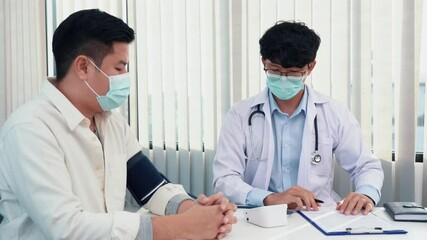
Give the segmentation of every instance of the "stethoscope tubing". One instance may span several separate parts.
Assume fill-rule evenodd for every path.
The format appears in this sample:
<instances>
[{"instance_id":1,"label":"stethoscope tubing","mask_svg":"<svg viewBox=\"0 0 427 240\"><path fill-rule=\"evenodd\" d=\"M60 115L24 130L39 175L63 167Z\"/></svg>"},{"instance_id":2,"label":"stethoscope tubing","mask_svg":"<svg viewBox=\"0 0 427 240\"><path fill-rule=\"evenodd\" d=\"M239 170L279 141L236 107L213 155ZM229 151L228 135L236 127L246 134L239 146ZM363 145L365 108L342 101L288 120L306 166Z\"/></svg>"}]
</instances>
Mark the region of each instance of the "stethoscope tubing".
<instances>
[{"instance_id":1,"label":"stethoscope tubing","mask_svg":"<svg viewBox=\"0 0 427 240\"><path fill-rule=\"evenodd\" d=\"M312 157L311 162L313 164L317 164L321 161L321 157L318 151L318 144L319 146L318 139L318 131L317 118L317 114L314 119L315 140L315 150ZM264 116L265 119L265 112L260 109L260 104L258 104L257 107L257 109L250 114L248 120L249 129L250 133L252 151L254 151L253 145L253 139L252 134L253 136L252 129L252 118L253 118L255 114L260 114ZM257 159L259 158L258 156Z\"/></svg>"},{"instance_id":2,"label":"stethoscope tubing","mask_svg":"<svg viewBox=\"0 0 427 240\"><path fill-rule=\"evenodd\" d=\"M257 105L257 110L253 111L250 115L248 119L248 124L250 128L252 125L252 119L254 115L260 113L258 114L262 114L265 118L265 115L264 110L263 112L260 108L260 104Z\"/></svg>"},{"instance_id":3,"label":"stethoscope tubing","mask_svg":"<svg viewBox=\"0 0 427 240\"><path fill-rule=\"evenodd\" d=\"M317 119L317 114L314 119L314 123L315 135L315 152L318 152L318 134Z\"/></svg>"}]
</instances>

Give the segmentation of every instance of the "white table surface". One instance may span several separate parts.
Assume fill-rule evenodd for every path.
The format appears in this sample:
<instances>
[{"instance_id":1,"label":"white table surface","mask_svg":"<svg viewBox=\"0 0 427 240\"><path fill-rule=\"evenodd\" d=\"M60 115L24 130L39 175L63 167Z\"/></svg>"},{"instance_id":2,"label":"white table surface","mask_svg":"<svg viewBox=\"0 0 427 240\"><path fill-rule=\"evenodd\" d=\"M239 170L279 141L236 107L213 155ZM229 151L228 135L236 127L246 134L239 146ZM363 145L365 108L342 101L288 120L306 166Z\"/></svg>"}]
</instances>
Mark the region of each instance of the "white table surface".
<instances>
[{"instance_id":1,"label":"white table surface","mask_svg":"<svg viewBox=\"0 0 427 240\"><path fill-rule=\"evenodd\" d=\"M380 235L362 235L352 236L348 235L342 236L326 236L314 227L301 216L297 213L294 213L288 216L288 221L287 226L271 228L265 228L254 225L250 223L246 222L244 215L244 209L238 209L236 215L238 218L238 223L233 226L233 231L226 236L225 240L261 240L284 239L290 239L303 240L307 239L311 240L318 239L331 239L335 240L348 239L384 239L391 240L395 239L404 240L423 240L427 239L427 222L397 222L392 220L382 207L374 210L375 214L391 222L398 228L408 231L408 234L386 235L388 234Z\"/></svg>"}]
</instances>

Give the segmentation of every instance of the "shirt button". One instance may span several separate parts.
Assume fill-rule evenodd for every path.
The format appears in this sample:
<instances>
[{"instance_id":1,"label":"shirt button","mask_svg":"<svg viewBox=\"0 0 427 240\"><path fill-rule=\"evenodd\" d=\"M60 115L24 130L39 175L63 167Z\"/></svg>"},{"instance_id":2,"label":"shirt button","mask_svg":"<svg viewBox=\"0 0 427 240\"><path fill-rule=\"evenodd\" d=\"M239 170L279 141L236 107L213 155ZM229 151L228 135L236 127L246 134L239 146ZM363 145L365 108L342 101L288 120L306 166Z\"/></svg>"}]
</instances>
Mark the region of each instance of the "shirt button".
<instances>
[{"instance_id":1,"label":"shirt button","mask_svg":"<svg viewBox=\"0 0 427 240\"><path fill-rule=\"evenodd\" d=\"M286 149L289 145L288 144L284 144L284 145Z\"/></svg>"},{"instance_id":2,"label":"shirt button","mask_svg":"<svg viewBox=\"0 0 427 240\"><path fill-rule=\"evenodd\" d=\"M96 165L96 171L97 171L101 170L102 166L100 165Z\"/></svg>"},{"instance_id":3,"label":"shirt button","mask_svg":"<svg viewBox=\"0 0 427 240\"><path fill-rule=\"evenodd\" d=\"M83 122L83 126L85 127L89 127L90 124L88 120L86 119L84 119Z\"/></svg>"},{"instance_id":4,"label":"shirt button","mask_svg":"<svg viewBox=\"0 0 427 240\"><path fill-rule=\"evenodd\" d=\"M291 170L289 168L285 168L285 172L289 172Z\"/></svg>"},{"instance_id":5,"label":"shirt button","mask_svg":"<svg viewBox=\"0 0 427 240\"><path fill-rule=\"evenodd\" d=\"M97 141L97 137L92 137L92 141L95 141L93 142Z\"/></svg>"}]
</instances>

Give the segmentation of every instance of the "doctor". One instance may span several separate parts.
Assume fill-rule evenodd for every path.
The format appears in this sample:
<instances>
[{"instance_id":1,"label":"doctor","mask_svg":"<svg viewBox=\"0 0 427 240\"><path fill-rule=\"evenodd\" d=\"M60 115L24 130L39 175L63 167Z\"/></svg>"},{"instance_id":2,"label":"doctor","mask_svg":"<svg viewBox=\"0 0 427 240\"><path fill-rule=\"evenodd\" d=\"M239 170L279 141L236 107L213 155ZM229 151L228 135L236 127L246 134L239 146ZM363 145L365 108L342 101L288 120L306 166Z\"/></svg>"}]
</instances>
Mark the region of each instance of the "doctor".
<instances>
[{"instance_id":1,"label":"doctor","mask_svg":"<svg viewBox=\"0 0 427 240\"><path fill-rule=\"evenodd\" d=\"M380 199L383 177L383 173L380 162L363 142L359 125L346 106L315 91L303 83L316 65L316 53L320 44L320 37L302 23L290 22L279 22L265 32L259 42L262 61L266 75L266 88L257 95L235 104L228 112L222 127L213 166L214 181L214 191L223 192L229 199L239 204L260 206L286 203L291 208L317 210L320 205L317 200L322 200L326 204L333 204L339 201L337 208L343 214L357 214L361 211L365 214L369 213ZM350 175L355 187L355 192L350 192L342 201L333 189L334 158Z\"/></svg>"}]
</instances>

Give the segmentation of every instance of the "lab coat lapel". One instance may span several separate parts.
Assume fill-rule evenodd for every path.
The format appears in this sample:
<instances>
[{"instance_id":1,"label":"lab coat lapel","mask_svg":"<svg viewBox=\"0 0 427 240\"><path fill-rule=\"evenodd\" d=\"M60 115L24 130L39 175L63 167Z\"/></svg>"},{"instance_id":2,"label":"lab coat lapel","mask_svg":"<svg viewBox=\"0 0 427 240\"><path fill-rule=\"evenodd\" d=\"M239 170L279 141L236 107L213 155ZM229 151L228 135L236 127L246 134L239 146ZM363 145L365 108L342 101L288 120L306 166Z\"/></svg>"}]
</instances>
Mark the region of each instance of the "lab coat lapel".
<instances>
[{"instance_id":1,"label":"lab coat lapel","mask_svg":"<svg viewBox=\"0 0 427 240\"><path fill-rule=\"evenodd\" d=\"M265 146L268 146L268 157L267 164L263 166L267 168L261 172L265 172L264 185L264 189L268 189L269 184L271 175L274 158L275 144L271 118L270 105L268 99L268 91L267 91L265 103L263 107L263 111L264 111L266 116L266 120L264 126L264 138L263 142L265 143Z\"/></svg>"},{"instance_id":2,"label":"lab coat lapel","mask_svg":"<svg viewBox=\"0 0 427 240\"><path fill-rule=\"evenodd\" d=\"M306 85L306 90L308 95L307 104L307 110L302 141L302 147L300 157L297 185L302 186L300 187L308 188L308 181L310 170L311 159L312 149L314 149L312 145L312 140L315 136L314 125L314 119L317 114L316 101L315 103L314 92Z\"/></svg>"},{"instance_id":3,"label":"lab coat lapel","mask_svg":"<svg viewBox=\"0 0 427 240\"><path fill-rule=\"evenodd\" d=\"M261 188L268 189L269 184L271 175L274 158L274 138L271 120L271 116L269 100L268 96L269 92L267 86L264 90L255 97L253 102L249 105L250 111L259 104L263 105L261 110L265 113L265 118L263 130L263 149L261 158L263 159L267 158L267 161L261 161L257 168L256 173L252 182L252 185Z\"/></svg>"}]
</instances>

